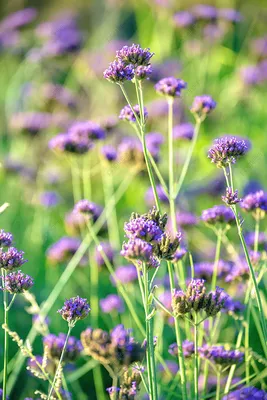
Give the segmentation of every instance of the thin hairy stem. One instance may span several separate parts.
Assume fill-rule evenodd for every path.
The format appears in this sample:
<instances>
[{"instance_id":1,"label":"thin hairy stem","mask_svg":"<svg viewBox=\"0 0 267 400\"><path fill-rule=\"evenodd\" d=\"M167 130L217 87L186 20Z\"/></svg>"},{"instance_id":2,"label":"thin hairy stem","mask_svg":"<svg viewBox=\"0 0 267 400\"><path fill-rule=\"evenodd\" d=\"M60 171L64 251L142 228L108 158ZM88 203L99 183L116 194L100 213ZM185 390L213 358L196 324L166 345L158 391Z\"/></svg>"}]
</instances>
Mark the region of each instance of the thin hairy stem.
<instances>
[{"instance_id":1,"label":"thin hairy stem","mask_svg":"<svg viewBox=\"0 0 267 400\"><path fill-rule=\"evenodd\" d=\"M187 174L188 170L192 157L197 141L201 124L203 120L200 118L196 118L196 123L195 125L193 138L190 144L186 159L181 172L176 188L175 193L175 197L176 199L180 192Z\"/></svg>"},{"instance_id":2,"label":"thin hairy stem","mask_svg":"<svg viewBox=\"0 0 267 400\"><path fill-rule=\"evenodd\" d=\"M57 367L51 387L48 395L48 399L46 400L50 400L53 393L54 387L56 382L59 377L60 371L62 367L62 363L65 351L67 344L72 328L72 327L70 324L68 330L64 344L59 361Z\"/></svg>"}]
</instances>

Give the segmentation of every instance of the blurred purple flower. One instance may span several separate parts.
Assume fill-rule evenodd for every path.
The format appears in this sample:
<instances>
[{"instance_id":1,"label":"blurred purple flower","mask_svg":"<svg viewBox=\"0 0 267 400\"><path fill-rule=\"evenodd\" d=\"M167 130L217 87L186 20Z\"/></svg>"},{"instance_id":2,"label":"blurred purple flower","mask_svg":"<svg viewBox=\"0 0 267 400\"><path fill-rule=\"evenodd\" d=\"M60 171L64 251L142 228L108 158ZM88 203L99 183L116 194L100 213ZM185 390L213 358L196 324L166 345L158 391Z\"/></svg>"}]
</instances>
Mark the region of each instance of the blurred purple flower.
<instances>
[{"instance_id":1,"label":"blurred purple flower","mask_svg":"<svg viewBox=\"0 0 267 400\"><path fill-rule=\"evenodd\" d=\"M100 299L100 306L103 313L107 313L107 314L111 313L115 311L119 313L123 313L124 311L124 304L122 300L118 295L114 294L111 294L106 297L107 298Z\"/></svg>"},{"instance_id":2,"label":"blurred purple flower","mask_svg":"<svg viewBox=\"0 0 267 400\"><path fill-rule=\"evenodd\" d=\"M193 124L186 122L185 122L178 125L174 126L173 131L173 138L176 139L181 139L191 141L193 137L194 133L194 128Z\"/></svg>"}]
</instances>

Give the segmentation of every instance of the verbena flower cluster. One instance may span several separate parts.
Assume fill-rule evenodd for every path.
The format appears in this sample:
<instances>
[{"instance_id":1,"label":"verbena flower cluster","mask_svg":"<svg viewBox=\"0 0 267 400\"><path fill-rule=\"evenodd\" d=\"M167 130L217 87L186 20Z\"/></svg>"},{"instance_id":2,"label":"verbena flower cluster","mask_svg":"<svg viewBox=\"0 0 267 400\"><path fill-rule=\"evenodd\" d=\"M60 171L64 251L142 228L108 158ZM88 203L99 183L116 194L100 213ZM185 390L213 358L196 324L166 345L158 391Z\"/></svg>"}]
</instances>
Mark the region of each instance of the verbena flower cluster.
<instances>
[{"instance_id":1,"label":"verbena flower cluster","mask_svg":"<svg viewBox=\"0 0 267 400\"><path fill-rule=\"evenodd\" d=\"M135 362L142 361L144 354L144 350L140 344L134 340L134 339L130 334L129 330L125 329L123 325L118 325L109 333L100 329L87 328L86 330L81 333L81 341L84 348L84 352L103 364L109 364L115 370L120 369L124 366L128 366Z\"/></svg>"},{"instance_id":2,"label":"verbena flower cluster","mask_svg":"<svg viewBox=\"0 0 267 400\"><path fill-rule=\"evenodd\" d=\"M63 319L67 321L69 323L75 323L79 320L86 318L90 311L90 308L86 298L84 299L78 296L77 296L67 300L66 300L62 308L58 311L61 315Z\"/></svg>"},{"instance_id":3,"label":"verbena flower cluster","mask_svg":"<svg viewBox=\"0 0 267 400\"><path fill-rule=\"evenodd\" d=\"M246 154L248 147L245 141L235 137L230 137L226 136L215 140L213 146L209 149L208 154L209 159L210 158L211 162L215 164L219 168L224 168L228 166L228 164L235 164L238 159Z\"/></svg>"},{"instance_id":4,"label":"verbena flower cluster","mask_svg":"<svg viewBox=\"0 0 267 400\"><path fill-rule=\"evenodd\" d=\"M238 350L227 350L222 346L213 346L205 345L201 347L200 346L199 352L201 357L209 359L209 360L215 364L217 364L225 367L226 366L230 366L234 364L237 364L242 362L244 358L244 353Z\"/></svg>"},{"instance_id":5,"label":"verbena flower cluster","mask_svg":"<svg viewBox=\"0 0 267 400\"><path fill-rule=\"evenodd\" d=\"M151 50L147 48L143 49L138 44L134 44L131 46L124 46L120 50L116 52L116 58L109 66L104 72L104 78L114 83L121 84L128 80L136 79L141 80L149 77L152 73L152 69L150 61L154 54L149 51Z\"/></svg>"},{"instance_id":6,"label":"verbena flower cluster","mask_svg":"<svg viewBox=\"0 0 267 400\"><path fill-rule=\"evenodd\" d=\"M203 311L207 317L214 317L224 306L226 300L228 296L222 288L216 287L215 291L208 292L205 285L205 281L202 279L192 279L187 288L185 292L184 291L175 289L172 294L172 306L173 312L175 316L181 316L195 312L199 312Z\"/></svg>"},{"instance_id":7,"label":"verbena flower cluster","mask_svg":"<svg viewBox=\"0 0 267 400\"><path fill-rule=\"evenodd\" d=\"M124 230L129 241L123 244L121 255L135 263L145 263L148 268L154 267L158 267L161 259L172 260L179 246L181 239L181 234L178 233L172 237L165 229L167 222L167 215L162 215L154 208L147 213L142 215L134 213L132 215L129 222L124 225Z\"/></svg>"}]
</instances>

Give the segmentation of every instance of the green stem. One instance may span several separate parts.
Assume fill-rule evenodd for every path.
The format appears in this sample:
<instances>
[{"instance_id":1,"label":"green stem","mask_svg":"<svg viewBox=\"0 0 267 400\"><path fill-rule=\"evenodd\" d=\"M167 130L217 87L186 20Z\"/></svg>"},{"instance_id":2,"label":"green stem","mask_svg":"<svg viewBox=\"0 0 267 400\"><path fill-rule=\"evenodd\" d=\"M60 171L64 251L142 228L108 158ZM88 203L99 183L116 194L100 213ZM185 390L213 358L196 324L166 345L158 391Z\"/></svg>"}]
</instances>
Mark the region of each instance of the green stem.
<instances>
[{"instance_id":1,"label":"green stem","mask_svg":"<svg viewBox=\"0 0 267 400\"><path fill-rule=\"evenodd\" d=\"M8 360L8 353L9 339L7 330L4 330L4 362L3 383L3 394L2 398L6 400L7 394L7 388ZM5 290L3 290L3 296L4 316L4 323L7 327L8 325L8 292ZM6 271L3 268L2 271L3 289L4 287L4 279L6 275Z\"/></svg>"},{"instance_id":2,"label":"green stem","mask_svg":"<svg viewBox=\"0 0 267 400\"><path fill-rule=\"evenodd\" d=\"M158 400L157 385L156 370L155 359L154 348L153 325L153 318L149 317L150 312L149 295L149 274L147 269L144 264L143 270L144 290L144 298L145 302L144 306L145 310L146 322L147 354L148 373L149 383L149 389L151 396L151 400Z\"/></svg>"},{"instance_id":3,"label":"green stem","mask_svg":"<svg viewBox=\"0 0 267 400\"><path fill-rule=\"evenodd\" d=\"M195 313L194 330L194 399L197 400L198 400L198 367L198 328L197 313Z\"/></svg>"},{"instance_id":4,"label":"green stem","mask_svg":"<svg viewBox=\"0 0 267 400\"><path fill-rule=\"evenodd\" d=\"M249 268L256 297L262 327L265 343L265 347L266 349L267 339L267 331L265 317L259 290L253 266L252 265L247 247L244 237L242 228L235 204L234 206L230 206L235 216L235 218L237 226L238 233L242 246L245 256L247 264ZM224 172L226 180L228 187L231 187L233 191L233 181L231 164L229 163L230 181L230 186L226 170L224 167Z\"/></svg>"},{"instance_id":5,"label":"green stem","mask_svg":"<svg viewBox=\"0 0 267 400\"><path fill-rule=\"evenodd\" d=\"M74 203L77 203L80 199L81 201L81 191L80 184L79 175L77 171L78 170L76 165L75 164L76 159L75 161L72 157L71 162L71 169L72 179L73 195Z\"/></svg>"},{"instance_id":6,"label":"green stem","mask_svg":"<svg viewBox=\"0 0 267 400\"><path fill-rule=\"evenodd\" d=\"M52 395L53 395L53 392L56 381L58 379L58 375L59 371L62 366L62 363L65 351L67 344L72 328L73 327L69 325L68 331L66 337L64 344L59 361L57 367L52 384L51 388L49 392L48 399L46 400L50 400Z\"/></svg>"},{"instance_id":7,"label":"green stem","mask_svg":"<svg viewBox=\"0 0 267 400\"><path fill-rule=\"evenodd\" d=\"M251 303L250 301L248 305L247 316L245 326L245 336L244 340L245 344L245 361L246 379L246 383L248 386L249 382L250 369L249 364L249 332L250 314Z\"/></svg>"},{"instance_id":8,"label":"green stem","mask_svg":"<svg viewBox=\"0 0 267 400\"><path fill-rule=\"evenodd\" d=\"M222 232L220 229L217 234L217 240L215 256L214 264L214 268L212 277L211 288L212 291L215 290L216 286L218 271L218 267L220 255L221 250L222 236Z\"/></svg>"},{"instance_id":9,"label":"green stem","mask_svg":"<svg viewBox=\"0 0 267 400\"><path fill-rule=\"evenodd\" d=\"M118 223L116 208L116 203L114 197L113 175L109 163L102 159L101 162L101 168L103 187L104 196L105 202L105 206L109 200L113 202L112 207L113 205L113 212L107 215L107 221L109 238L110 242L114 249L118 250L121 244L120 239Z\"/></svg>"},{"instance_id":10,"label":"green stem","mask_svg":"<svg viewBox=\"0 0 267 400\"><path fill-rule=\"evenodd\" d=\"M221 375L221 371L222 370L218 369L217 374L217 379L216 394L216 400L220 400L220 391Z\"/></svg>"},{"instance_id":11,"label":"green stem","mask_svg":"<svg viewBox=\"0 0 267 400\"><path fill-rule=\"evenodd\" d=\"M187 396L186 375L185 364L182 346L182 340L180 328L178 321L178 318L174 318L175 326L175 332L178 351L178 362L180 367L180 371L182 391L182 398L183 400L187 400ZM173 268L172 264L169 260L167 263L170 282L170 287L172 293L174 289L174 279Z\"/></svg>"},{"instance_id":12,"label":"green stem","mask_svg":"<svg viewBox=\"0 0 267 400\"><path fill-rule=\"evenodd\" d=\"M179 178L175 194L176 199L180 192L186 176L191 160L197 141L201 124L202 120L199 118L197 118L196 121L193 138L191 142L189 150Z\"/></svg>"},{"instance_id":13,"label":"green stem","mask_svg":"<svg viewBox=\"0 0 267 400\"><path fill-rule=\"evenodd\" d=\"M174 193L174 162L173 139L173 98L169 98L168 101L168 150L169 184L169 195L170 215L171 217L173 234L175 234L177 230L176 222L175 207L175 199L176 197Z\"/></svg>"},{"instance_id":14,"label":"green stem","mask_svg":"<svg viewBox=\"0 0 267 400\"><path fill-rule=\"evenodd\" d=\"M140 109L141 121L140 131L143 150L145 160L149 177L150 182L153 192L157 209L160 211L161 209L159 198L157 193L155 180L150 161L148 156L148 152L146 144L145 135L145 126L144 107L143 94L141 81L138 81L138 88L140 96L140 101L139 105Z\"/></svg>"}]
</instances>

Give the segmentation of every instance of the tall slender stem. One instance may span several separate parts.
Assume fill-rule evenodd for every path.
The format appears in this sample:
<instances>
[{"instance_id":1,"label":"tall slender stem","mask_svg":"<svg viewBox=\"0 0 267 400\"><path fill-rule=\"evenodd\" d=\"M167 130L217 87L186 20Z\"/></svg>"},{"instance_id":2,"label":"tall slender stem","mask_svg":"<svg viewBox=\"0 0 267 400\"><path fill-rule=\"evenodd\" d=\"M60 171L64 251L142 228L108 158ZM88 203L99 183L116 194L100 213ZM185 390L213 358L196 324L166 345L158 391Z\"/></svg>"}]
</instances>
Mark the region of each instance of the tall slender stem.
<instances>
[{"instance_id":1,"label":"tall slender stem","mask_svg":"<svg viewBox=\"0 0 267 400\"><path fill-rule=\"evenodd\" d=\"M220 256L222 239L222 232L220 228L217 233L217 239L215 256L213 273L212 278L211 286L211 290L215 290L216 286L218 271L219 260Z\"/></svg>"},{"instance_id":2,"label":"tall slender stem","mask_svg":"<svg viewBox=\"0 0 267 400\"><path fill-rule=\"evenodd\" d=\"M8 365L8 355L9 339L7 330L5 328L4 333L4 362L3 383L3 399L6 399L7 395L7 379L8 369L7 371ZM4 322L5 326L8 326L8 293L5 289L3 292L3 296L4 316ZM3 268L2 271L3 289L4 287L4 279L6 275L6 271Z\"/></svg>"},{"instance_id":3,"label":"tall slender stem","mask_svg":"<svg viewBox=\"0 0 267 400\"><path fill-rule=\"evenodd\" d=\"M267 331L264 311L263 308L259 290L253 266L252 265L247 247L244 237L241 223L238 215L237 210L234 204L231 208L235 216L237 227L238 233L241 243L245 256L247 264L249 268L255 293L261 321L262 328L265 342L265 350L267 343ZM225 167L224 172L227 184L233 191L233 177L232 172L231 163L229 163L230 183L227 174Z\"/></svg>"},{"instance_id":4,"label":"tall slender stem","mask_svg":"<svg viewBox=\"0 0 267 400\"><path fill-rule=\"evenodd\" d=\"M150 292L149 289L149 274L147 269L145 265L144 265L143 269L144 291L145 302L144 307L145 307L146 325L147 350L147 358L149 378L149 388L152 400L158 400L157 386L156 371L155 361L154 348L153 325L153 318L149 317L150 312L149 297Z\"/></svg>"},{"instance_id":5,"label":"tall slender stem","mask_svg":"<svg viewBox=\"0 0 267 400\"><path fill-rule=\"evenodd\" d=\"M102 180L103 184L103 189L105 201L105 206L109 200L113 201L113 211L107 215L107 220L109 240L114 249L118 250L121 244L120 239L118 223L116 208L116 203L114 197L113 175L112 170L109 164L109 162L102 159L100 159L101 165Z\"/></svg>"},{"instance_id":6,"label":"tall slender stem","mask_svg":"<svg viewBox=\"0 0 267 400\"><path fill-rule=\"evenodd\" d=\"M80 179L78 172L77 166L75 161L73 157L71 160L71 167L72 181L73 195L74 203L78 202L81 198L81 194Z\"/></svg>"},{"instance_id":7,"label":"tall slender stem","mask_svg":"<svg viewBox=\"0 0 267 400\"><path fill-rule=\"evenodd\" d=\"M197 141L202 119L198 118L197 117L196 121L193 138L191 142L190 147L188 151L187 156L180 175L175 193L175 197L177 198L183 185L191 160Z\"/></svg>"},{"instance_id":8,"label":"tall slender stem","mask_svg":"<svg viewBox=\"0 0 267 400\"><path fill-rule=\"evenodd\" d=\"M198 400L199 396L198 395L198 326L197 313L195 313L194 330L194 399L197 400Z\"/></svg>"},{"instance_id":9,"label":"tall slender stem","mask_svg":"<svg viewBox=\"0 0 267 400\"><path fill-rule=\"evenodd\" d=\"M69 325L68 331L66 337L64 344L59 361L57 367L54 377L53 382L51 388L49 392L48 399L46 400L50 400L53 393L54 388L57 378L58 380L58 376L61 366L62 368L62 363L65 351L67 344L72 328L73 327Z\"/></svg>"},{"instance_id":10,"label":"tall slender stem","mask_svg":"<svg viewBox=\"0 0 267 400\"><path fill-rule=\"evenodd\" d=\"M180 370L181 381L182 391L182 398L183 400L187 400L187 396L186 375L185 364L182 346L182 340L180 328L178 320L178 318L174 318L175 326L175 332L178 351L178 359ZM172 263L169 260L167 263L168 267L168 271L170 280L170 286L171 292L173 292L174 286L174 276Z\"/></svg>"},{"instance_id":11,"label":"tall slender stem","mask_svg":"<svg viewBox=\"0 0 267 400\"><path fill-rule=\"evenodd\" d=\"M169 175L169 196L170 212L172 224L172 229L174 234L175 234L177 229L176 225L175 204L175 199L176 197L174 191L174 163L173 140L173 98L171 97L169 98L168 99L168 153Z\"/></svg>"},{"instance_id":12,"label":"tall slender stem","mask_svg":"<svg viewBox=\"0 0 267 400\"><path fill-rule=\"evenodd\" d=\"M217 378L216 393L216 400L220 400L220 390L221 376L221 372L220 367L217 372Z\"/></svg>"},{"instance_id":13,"label":"tall slender stem","mask_svg":"<svg viewBox=\"0 0 267 400\"><path fill-rule=\"evenodd\" d=\"M144 107L143 94L142 85L141 81L138 81L139 98L140 102L139 104L141 120L141 124L140 128L141 138L144 156L146 164L150 182L153 192L157 209L160 211L161 209L159 198L157 193L155 180L151 165L151 163L148 155L148 151L145 138L145 124Z\"/></svg>"}]
</instances>

